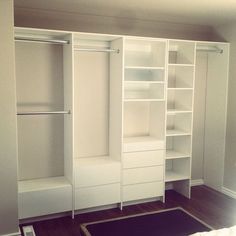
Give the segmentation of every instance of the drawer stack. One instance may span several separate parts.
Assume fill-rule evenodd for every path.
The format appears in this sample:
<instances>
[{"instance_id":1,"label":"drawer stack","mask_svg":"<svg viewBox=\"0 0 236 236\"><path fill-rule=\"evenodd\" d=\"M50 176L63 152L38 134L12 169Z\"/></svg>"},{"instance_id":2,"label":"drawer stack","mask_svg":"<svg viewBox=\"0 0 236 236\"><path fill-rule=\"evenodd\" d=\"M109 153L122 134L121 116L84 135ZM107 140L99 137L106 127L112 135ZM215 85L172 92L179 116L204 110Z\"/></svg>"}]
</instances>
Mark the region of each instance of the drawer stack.
<instances>
[{"instance_id":1,"label":"drawer stack","mask_svg":"<svg viewBox=\"0 0 236 236\"><path fill-rule=\"evenodd\" d=\"M98 206L107 205L116 203L120 203L120 162L111 160L108 158L81 158L76 160L75 177L75 210L82 209Z\"/></svg>"},{"instance_id":2,"label":"drawer stack","mask_svg":"<svg viewBox=\"0 0 236 236\"><path fill-rule=\"evenodd\" d=\"M163 182L164 174L164 150L153 150L149 151L148 150L144 151L124 152L123 155L123 168L122 172L123 176L123 201L130 201L148 198L163 196L164 192L164 186Z\"/></svg>"}]
</instances>

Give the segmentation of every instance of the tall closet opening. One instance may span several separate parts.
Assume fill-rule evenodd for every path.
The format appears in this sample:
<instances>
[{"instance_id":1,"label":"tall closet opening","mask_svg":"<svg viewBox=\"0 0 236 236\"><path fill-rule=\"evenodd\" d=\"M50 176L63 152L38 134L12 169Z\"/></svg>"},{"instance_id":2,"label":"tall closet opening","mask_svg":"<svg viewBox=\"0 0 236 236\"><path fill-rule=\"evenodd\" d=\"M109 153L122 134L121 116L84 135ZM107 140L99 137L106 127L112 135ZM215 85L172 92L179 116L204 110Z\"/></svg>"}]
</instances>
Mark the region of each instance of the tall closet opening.
<instances>
[{"instance_id":1,"label":"tall closet opening","mask_svg":"<svg viewBox=\"0 0 236 236\"><path fill-rule=\"evenodd\" d=\"M16 81L17 111L18 143L18 164L19 196L19 218L25 218L55 213L58 212L59 207L61 212L72 210L72 154L70 150L72 146L72 138L70 138L72 130L71 122L72 102L72 94L68 93L68 88L72 86L72 79L69 72L71 66L68 64L71 60L71 36L64 34L51 34L48 32L37 31L37 34L31 35L22 31L16 33L15 47Z\"/></svg>"}]
</instances>

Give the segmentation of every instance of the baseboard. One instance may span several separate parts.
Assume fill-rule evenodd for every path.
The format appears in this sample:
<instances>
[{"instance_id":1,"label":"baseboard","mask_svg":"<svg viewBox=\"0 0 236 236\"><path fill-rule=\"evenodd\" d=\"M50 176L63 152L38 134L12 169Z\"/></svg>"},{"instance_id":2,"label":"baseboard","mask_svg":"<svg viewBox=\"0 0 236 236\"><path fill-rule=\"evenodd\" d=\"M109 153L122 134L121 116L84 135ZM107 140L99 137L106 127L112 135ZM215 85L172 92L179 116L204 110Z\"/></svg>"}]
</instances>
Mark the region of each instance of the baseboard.
<instances>
[{"instance_id":1,"label":"baseboard","mask_svg":"<svg viewBox=\"0 0 236 236\"><path fill-rule=\"evenodd\" d=\"M236 192L225 187L222 187L222 193L223 193L228 196L232 198L236 199Z\"/></svg>"},{"instance_id":2,"label":"baseboard","mask_svg":"<svg viewBox=\"0 0 236 236\"><path fill-rule=\"evenodd\" d=\"M202 179L194 179L196 180L191 180L191 186L196 186L203 185L204 184L204 180Z\"/></svg>"}]
</instances>

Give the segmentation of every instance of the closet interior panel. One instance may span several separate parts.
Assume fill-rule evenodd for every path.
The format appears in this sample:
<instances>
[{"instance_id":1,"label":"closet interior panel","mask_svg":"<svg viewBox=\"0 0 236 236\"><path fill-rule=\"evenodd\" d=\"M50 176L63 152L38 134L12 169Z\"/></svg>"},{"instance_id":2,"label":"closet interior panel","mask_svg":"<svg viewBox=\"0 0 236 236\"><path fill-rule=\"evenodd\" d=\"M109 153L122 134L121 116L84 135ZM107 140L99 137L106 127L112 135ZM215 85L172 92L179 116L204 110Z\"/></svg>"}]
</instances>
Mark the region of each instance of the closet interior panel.
<instances>
[{"instance_id":1,"label":"closet interior panel","mask_svg":"<svg viewBox=\"0 0 236 236\"><path fill-rule=\"evenodd\" d=\"M63 33L54 33L46 31L38 31L34 32L23 29L16 32L16 83L17 105L18 147L19 213L19 218L25 218L55 213L72 210L72 177L73 173L72 158L73 153L72 132L72 124L73 102L72 97L73 79L71 62L72 54L71 35ZM54 40L60 41L54 44ZM69 120L65 116L70 116ZM70 144L66 143L69 139Z\"/></svg>"}]
</instances>

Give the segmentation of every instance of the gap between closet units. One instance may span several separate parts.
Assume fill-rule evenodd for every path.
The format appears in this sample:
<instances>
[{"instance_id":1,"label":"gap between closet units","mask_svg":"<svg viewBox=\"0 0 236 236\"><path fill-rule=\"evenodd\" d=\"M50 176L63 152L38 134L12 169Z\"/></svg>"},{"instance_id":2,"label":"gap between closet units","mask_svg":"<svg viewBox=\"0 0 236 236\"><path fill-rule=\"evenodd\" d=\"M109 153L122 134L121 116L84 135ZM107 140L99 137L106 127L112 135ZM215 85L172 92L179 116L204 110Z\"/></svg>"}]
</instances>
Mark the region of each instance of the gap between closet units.
<instances>
[{"instance_id":1,"label":"gap between closet units","mask_svg":"<svg viewBox=\"0 0 236 236\"><path fill-rule=\"evenodd\" d=\"M225 128L215 133L215 138L211 134L211 115L217 111L211 106L215 96L212 86L212 77L218 85L217 90L224 85L224 81L219 81L219 77L227 77L227 67L228 43L222 43L126 36L83 33L21 28L15 28L16 52L16 80L18 136L19 188L19 218L24 219L64 212L71 212L73 218L75 213L83 211L91 211L104 207L121 207L138 202L165 200L165 190L171 188L189 198L190 198L192 168L192 158L196 158L196 140L203 138L194 129L194 121L197 125L204 118L194 113L195 103L201 95L201 91L195 88L195 74L199 67L196 63L196 51L209 53L209 66L207 90L204 145L199 148L212 159L217 152L211 148L218 140ZM225 108L224 98L221 102L222 114ZM218 149L222 154L223 146L218 145ZM209 185L214 184L210 182L213 176L209 176ZM223 114L219 119L224 120ZM209 138L214 140L209 142Z\"/></svg>"}]
</instances>

